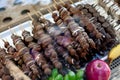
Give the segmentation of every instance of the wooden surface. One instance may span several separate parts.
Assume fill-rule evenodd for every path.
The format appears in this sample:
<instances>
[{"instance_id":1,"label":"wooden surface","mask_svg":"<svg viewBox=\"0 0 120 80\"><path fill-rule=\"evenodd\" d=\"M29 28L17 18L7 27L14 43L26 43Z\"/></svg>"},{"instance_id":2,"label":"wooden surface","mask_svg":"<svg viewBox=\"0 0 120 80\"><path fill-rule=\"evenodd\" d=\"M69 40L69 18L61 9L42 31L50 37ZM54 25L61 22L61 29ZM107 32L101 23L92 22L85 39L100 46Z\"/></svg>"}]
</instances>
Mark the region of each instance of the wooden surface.
<instances>
[{"instance_id":1,"label":"wooden surface","mask_svg":"<svg viewBox=\"0 0 120 80\"><path fill-rule=\"evenodd\" d=\"M22 15L21 12L24 10L29 10L32 16L33 15L34 16L35 15L35 11L40 11L44 14L48 13L46 9L48 7L44 6L40 6L39 4L37 5L31 5L21 6L13 7L12 9L1 12L0 13L0 32L4 31L8 29L8 27L13 27L30 19L27 14ZM53 6L51 6L55 4L56 3L51 3L53 4L47 5L50 7L54 10ZM80 0L71 0L74 2L78 2ZM62 0L65 2L71 2L68 0ZM61 2L58 2L58 4L61 4ZM11 21L10 19L11 17Z\"/></svg>"}]
</instances>

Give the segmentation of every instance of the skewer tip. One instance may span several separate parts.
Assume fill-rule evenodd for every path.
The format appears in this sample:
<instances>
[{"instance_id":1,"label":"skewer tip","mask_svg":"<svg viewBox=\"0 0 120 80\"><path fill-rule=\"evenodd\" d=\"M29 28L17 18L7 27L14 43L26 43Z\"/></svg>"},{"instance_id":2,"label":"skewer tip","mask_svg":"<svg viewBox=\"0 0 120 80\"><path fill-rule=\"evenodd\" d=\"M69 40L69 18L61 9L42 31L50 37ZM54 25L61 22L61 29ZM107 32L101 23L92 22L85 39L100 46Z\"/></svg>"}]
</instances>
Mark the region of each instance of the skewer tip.
<instances>
[{"instance_id":1,"label":"skewer tip","mask_svg":"<svg viewBox=\"0 0 120 80\"><path fill-rule=\"evenodd\" d=\"M55 4L53 4L53 6L55 9L56 11L57 9L57 8Z\"/></svg>"},{"instance_id":2,"label":"skewer tip","mask_svg":"<svg viewBox=\"0 0 120 80\"><path fill-rule=\"evenodd\" d=\"M8 28L13 35L15 33L12 31L10 25Z\"/></svg>"},{"instance_id":3,"label":"skewer tip","mask_svg":"<svg viewBox=\"0 0 120 80\"><path fill-rule=\"evenodd\" d=\"M32 21L34 20L29 12L27 14Z\"/></svg>"},{"instance_id":4,"label":"skewer tip","mask_svg":"<svg viewBox=\"0 0 120 80\"><path fill-rule=\"evenodd\" d=\"M21 26L19 28L22 30L20 31L24 31L25 30L23 25L19 25Z\"/></svg>"},{"instance_id":5,"label":"skewer tip","mask_svg":"<svg viewBox=\"0 0 120 80\"><path fill-rule=\"evenodd\" d=\"M65 2L62 0L59 1L64 5L65 5Z\"/></svg>"},{"instance_id":6,"label":"skewer tip","mask_svg":"<svg viewBox=\"0 0 120 80\"><path fill-rule=\"evenodd\" d=\"M54 0L52 1L56 4L58 4L56 0Z\"/></svg>"},{"instance_id":7,"label":"skewer tip","mask_svg":"<svg viewBox=\"0 0 120 80\"><path fill-rule=\"evenodd\" d=\"M53 13L51 8L48 6L47 5L47 9L49 13Z\"/></svg>"}]
</instances>

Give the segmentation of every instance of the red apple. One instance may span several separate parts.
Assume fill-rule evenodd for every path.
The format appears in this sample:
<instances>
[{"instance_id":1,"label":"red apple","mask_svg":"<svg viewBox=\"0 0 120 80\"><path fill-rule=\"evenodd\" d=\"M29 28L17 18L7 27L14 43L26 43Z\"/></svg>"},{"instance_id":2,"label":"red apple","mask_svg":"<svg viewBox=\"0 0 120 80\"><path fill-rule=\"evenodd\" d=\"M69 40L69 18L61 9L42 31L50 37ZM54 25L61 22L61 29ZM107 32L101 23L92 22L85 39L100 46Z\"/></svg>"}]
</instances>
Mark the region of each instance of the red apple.
<instances>
[{"instance_id":1,"label":"red apple","mask_svg":"<svg viewBox=\"0 0 120 80\"><path fill-rule=\"evenodd\" d=\"M87 80L109 80L111 72L110 68L109 67L106 62L105 62L101 60L100 60L96 59L98 60L94 60L87 64L89 65L86 66L85 75L86 73Z\"/></svg>"}]
</instances>

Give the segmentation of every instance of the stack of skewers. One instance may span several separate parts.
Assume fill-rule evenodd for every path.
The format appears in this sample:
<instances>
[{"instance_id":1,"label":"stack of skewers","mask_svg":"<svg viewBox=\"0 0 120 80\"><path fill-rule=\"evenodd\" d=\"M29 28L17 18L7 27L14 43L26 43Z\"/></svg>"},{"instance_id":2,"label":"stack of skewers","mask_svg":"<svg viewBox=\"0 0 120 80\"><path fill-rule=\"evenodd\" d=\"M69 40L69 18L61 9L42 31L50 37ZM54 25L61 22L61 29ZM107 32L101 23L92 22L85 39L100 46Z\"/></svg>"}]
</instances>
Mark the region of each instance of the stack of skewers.
<instances>
[{"instance_id":1,"label":"stack of skewers","mask_svg":"<svg viewBox=\"0 0 120 80\"><path fill-rule=\"evenodd\" d=\"M36 18L34 18L28 13L29 17L31 18L33 27L32 28L32 32L33 36L26 30L22 29L22 37L21 37L11 31L12 35L11 37L15 46L15 48L10 45L6 40L3 40L5 48L0 48L0 77L4 80L10 80L14 79L19 80L31 80L29 79L36 80L47 80L48 76L50 75L53 68L55 68L59 69L60 73L64 75L69 71L67 70L71 70L76 72L76 70L84 66L88 62L93 59L96 54L100 55L105 56L104 52L110 50L117 42L114 29L113 28L109 23L108 21L107 21L97 13L95 9L93 9L91 5L84 5L86 6L78 5L79 6L74 5L74 7L67 3L63 3L63 5L58 5L56 2L56 6L54 6L57 11L58 12L52 12L52 11L48 6L47 10L51 13L55 23L53 23L48 20L44 18L41 12L36 13Z\"/></svg>"}]
</instances>

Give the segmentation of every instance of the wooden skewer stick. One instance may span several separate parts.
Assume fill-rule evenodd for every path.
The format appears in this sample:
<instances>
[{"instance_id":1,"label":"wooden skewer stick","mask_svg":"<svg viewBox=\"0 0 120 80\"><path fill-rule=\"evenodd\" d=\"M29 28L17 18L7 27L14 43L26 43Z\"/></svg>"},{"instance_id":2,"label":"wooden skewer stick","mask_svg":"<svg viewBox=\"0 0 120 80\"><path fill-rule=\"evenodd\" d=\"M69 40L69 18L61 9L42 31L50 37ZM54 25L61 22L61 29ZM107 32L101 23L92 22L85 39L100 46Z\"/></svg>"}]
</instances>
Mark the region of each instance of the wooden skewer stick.
<instances>
[{"instance_id":1,"label":"wooden skewer stick","mask_svg":"<svg viewBox=\"0 0 120 80\"><path fill-rule=\"evenodd\" d=\"M52 12L54 11L50 8L52 7L47 6L48 13L49 12L53 13ZM51 6L55 8L55 10L57 10L57 6L56 8L55 4L54 4Z\"/></svg>"},{"instance_id":2,"label":"wooden skewer stick","mask_svg":"<svg viewBox=\"0 0 120 80\"><path fill-rule=\"evenodd\" d=\"M47 9L49 13L53 13L53 9L52 11L51 7L47 6ZM56 9L54 10L57 10L57 6L56 8L55 4L51 5ZM56 3L56 2L55 1L55 3Z\"/></svg>"},{"instance_id":3,"label":"wooden skewer stick","mask_svg":"<svg viewBox=\"0 0 120 80\"><path fill-rule=\"evenodd\" d=\"M10 27L8 27L9 31L13 34L14 34Z\"/></svg>"},{"instance_id":4,"label":"wooden skewer stick","mask_svg":"<svg viewBox=\"0 0 120 80\"><path fill-rule=\"evenodd\" d=\"M62 2L63 5L65 5L64 1L62 0L59 1Z\"/></svg>"},{"instance_id":5,"label":"wooden skewer stick","mask_svg":"<svg viewBox=\"0 0 120 80\"><path fill-rule=\"evenodd\" d=\"M52 9L48 6L48 9L47 9L49 13L53 13Z\"/></svg>"},{"instance_id":6,"label":"wooden skewer stick","mask_svg":"<svg viewBox=\"0 0 120 80\"><path fill-rule=\"evenodd\" d=\"M12 34L17 34L14 30L13 32L9 26L8 28Z\"/></svg>"},{"instance_id":7,"label":"wooden skewer stick","mask_svg":"<svg viewBox=\"0 0 120 80\"><path fill-rule=\"evenodd\" d=\"M58 4L56 0L53 0L56 5Z\"/></svg>"},{"instance_id":8,"label":"wooden skewer stick","mask_svg":"<svg viewBox=\"0 0 120 80\"><path fill-rule=\"evenodd\" d=\"M4 43L5 45L5 42L9 42L8 41L6 38L4 39L1 38L1 39ZM4 44L3 47L5 48Z\"/></svg>"},{"instance_id":9,"label":"wooden skewer stick","mask_svg":"<svg viewBox=\"0 0 120 80\"><path fill-rule=\"evenodd\" d=\"M13 31L16 36L17 34L15 30L14 29Z\"/></svg>"},{"instance_id":10,"label":"wooden skewer stick","mask_svg":"<svg viewBox=\"0 0 120 80\"><path fill-rule=\"evenodd\" d=\"M25 30L23 26L24 25L20 25L20 27L19 27L23 33L24 29Z\"/></svg>"},{"instance_id":11,"label":"wooden skewer stick","mask_svg":"<svg viewBox=\"0 0 120 80\"><path fill-rule=\"evenodd\" d=\"M21 26L19 27L22 32L26 30L25 29L23 25L19 25ZM31 28L33 29L33 25L29 22Z\"/></svg>"},{"instance_id":12,"label":"wooden skewer stick","mask_svg":"<svg viewBox=\"0 0 120 80\"><path fill-rule=\"evenodd\" d=\"M34 20L30 14L31 13L27 13L29 17L32 21L33 23ZM33 26L30 22L30 28L31 26L33 30Z\"/></svg>"},{"instance_id":13,"label":"wooden skewer stick","mask_svg":"<svg viewBox=\"0 0 120 80\"><path fill-rule=\"evenodd\" d=\"M0 34L0 41L1 39L4 43L4 38L3 40ZM0 48L3 48L3 45L1 45Z\"/></svg>"},{"instance_id":14,"label":"wooden skewer stick","mask_svg":"<svg viewBox=\"0 0 120 80\"><path fill-rule=\"evenodd\" d=\"M73 4L74 4L72 0L68 0Z\"/></svg>"},{"instance_id":15,"label":"wooden skewer stick","mask_svg":"<svg viewBox=\"0 0 120 80\"><path fill-rule=\"evenodd\" d=\"M34 12L37 17L39 17L40 16L38 12L36 11Z\"/></svg>"},{"instance_id":16,"label":"wooden skewer stick","mask_svg":"<svg viewBox=\"0 0 120 80\"><path fill-rule=\"evenodd\" d=\"M77 7L76 6L72 0L69 1L75 6L73 7Z\"/></svg>"},{"instance_id":17,"label":"wooden skewer stick","mask_svg":"<svg viewBox=\"0 0 120 80\"><path fill-rule=\"evenodd\" d=\"M6 48L5 45L6 41L7 42L10 44L8 41L8 39L4 38L5 39L1 39L4 43L3 47Z\"/></svg>"},{"instance_id":18,"label":"wooden skewer stick","mask_svg":"<svg viewBox=\"0 0 120 80\"><path fill-rule=\"evenodd\" d=\"M55 4L51 5L56 9L54 10L57 10L57 6L56 8Z\"/></svg>"},{"instance_id":19,"label":"wooden skewer stick","mask_svg":"<svg viewBox=\"0 0 120 80\"><path fill-rule=\"evenodd\" d=\"M45 19L45 18L41 11L38 11L38 12L43 19Z\"/></svg>"},{"instance_id":20,"label":"wooden skewer stick","mask_svg":"<svg viewBox=\"0 0 120 80\"><path fill-rule=\"evenodd\" d=\"M30 14L31 13L27 13L29 17L33 22L34 20Z\"/></svg>"},{"instance_id":21,"label":"wooden skewer stick","mask_svg":"<svg viewBox=\"0 0 120 80\"><path fill-rule=\"evenodd\" d=\"M55 1L57 0L53 0L55 4L51 5L55 8L56 11L57 9L56 5L58 5L59 4Z\"/></svg>"},{"instance_id":22,"label":"wooden skewer stick","mask_svg":"<svg viewBox=\"0 0 120 80\"><path fill-rule=\"evenodd\" d=\"M1 38L2 41L4 42L8 41Z\"/></svg>"},{"instance_id":23,"label":"wooden skewer stick","mask_svg":"<svg viewBox=\"0 0 120 80\"><path fill-rule=\"evenodd\" d=\"M71 2L72 5L73 3L74 7L76 6L72 0L68 0ZM63 3L64 3L65 6L65 2L61 0L59 0Z\"/></svg>"},{"instance_id":24,"label":"wooden skewer stick","mask_svg":"<svg viewBox=\"0 0 120 80\"><path fill-rule=\"evenodd\" d=\"M6 38L2 39L1 35L0 38L3 42L7 42L8 40Z\"/></svg>"},{"instance_id":25,"label":"wooden skewer stick","mask_svg":"<svg viewBox=\"0 0 120 80\"><path fill-rule=\"evenodd\" d=\"M34 28L32 24L32 23L29 22L31 28L33 29Z\"/></svg>"},{"instance_id":26,"label":"wooden skewer stick","mask_svg":"<svg viewBox=\"0 0 120 80\"><path fill-rule=\"evenodd\" d=\"M35 11L34 13L38 18L39 15L35 7L33 6L32 6Z\"/></svg>"}]
</instances>

